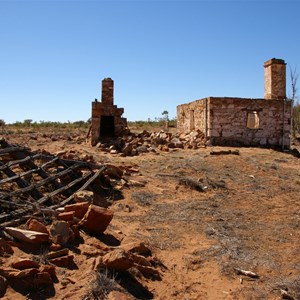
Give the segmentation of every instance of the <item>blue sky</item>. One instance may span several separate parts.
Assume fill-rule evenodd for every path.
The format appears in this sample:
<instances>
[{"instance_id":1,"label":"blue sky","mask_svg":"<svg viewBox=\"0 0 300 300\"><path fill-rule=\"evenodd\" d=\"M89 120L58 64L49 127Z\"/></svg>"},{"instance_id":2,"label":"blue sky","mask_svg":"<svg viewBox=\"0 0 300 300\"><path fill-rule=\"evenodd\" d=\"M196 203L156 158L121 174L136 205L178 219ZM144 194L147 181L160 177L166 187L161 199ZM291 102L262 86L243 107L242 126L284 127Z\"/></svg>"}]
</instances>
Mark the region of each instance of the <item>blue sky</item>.
<instances>
[{"instance_id":1,"label":"blue sky","mask_svg":"<svg viewBox=\"0 0 300 300\"><path fill-rule=\"evenodd\" d=\"M101 98L100 88L102 78L111 77L115 82L115 105L125 108L124 117L131 121L159 118L164 110L169 111L170 117L175 117L177 105L209 96L228 96L262 98L264 93L263 62L274 57L283 59L300 73L300 1L276 0L243 0L237 1L217 0L181 1L177 0L103 1L42 1L28 1L0 0L0 118L9 123L26 119L50 121L69 121L87 120L91 115L91 103L94 98ZM287 78L287 94L290 88L289 78Z\"/></svg>"}]
</instances>

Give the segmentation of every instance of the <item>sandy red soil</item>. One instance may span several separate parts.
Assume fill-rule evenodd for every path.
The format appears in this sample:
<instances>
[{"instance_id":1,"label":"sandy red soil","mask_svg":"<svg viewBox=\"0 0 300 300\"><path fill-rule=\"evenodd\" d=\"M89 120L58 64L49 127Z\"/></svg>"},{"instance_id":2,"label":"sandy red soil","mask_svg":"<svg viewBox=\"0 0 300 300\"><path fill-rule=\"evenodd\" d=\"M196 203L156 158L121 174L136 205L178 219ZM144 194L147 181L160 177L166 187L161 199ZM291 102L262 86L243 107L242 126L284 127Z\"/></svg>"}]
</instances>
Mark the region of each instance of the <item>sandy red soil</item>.
<instances>
[{"instance_id":1,"label":"sandy red soil","mask_svg":"<svg viewBox=\"0 0 300 300\"><path fill-rule=\"evenodd\" d=\"M296 299L300 297L300 230L300 159L287 152L256 148L238 148L240 155L211 155L210 152L231 149L222 147L210 147L197 150L187 150L179 149L166 152L148 153L133 157L123 157L102 152L82 139L67 139L61 136L56 142L38 133L6 135L9 142L28 146L34 151L43 149L53 153L63 150L74 151L80 158L87 154L92 155L96 163L110 163L117 166L133 166L139 171L125 177L129 184L121 189L122 199L113 201L111 208L114 212L114 217L106 232L121 243L134 240L143 241L151 247L153 256L158 260L157 268L162 278L158 280L131 273L135 286L116 275L112 280L134 299L281 299L281 290L285 290ZM97 254L93 254L94 244L113 242L99 239L82 233L83 241L78 247L79 253L74 253L76 269L57 268L58 282L54 284L53 294L47 296L41 291L30 298L41 299L87 299L94 276L93 265ZM9 287L4 299L28 299L28 297ZM3 265L9 265L9 259L31 256L16 247L14 257L0 259ZM236 268L255 272L260 278L251 278L237 273ZM204 191L196 190L191 182L196 182L203 187Z\"/></svg>"}]
</instances>

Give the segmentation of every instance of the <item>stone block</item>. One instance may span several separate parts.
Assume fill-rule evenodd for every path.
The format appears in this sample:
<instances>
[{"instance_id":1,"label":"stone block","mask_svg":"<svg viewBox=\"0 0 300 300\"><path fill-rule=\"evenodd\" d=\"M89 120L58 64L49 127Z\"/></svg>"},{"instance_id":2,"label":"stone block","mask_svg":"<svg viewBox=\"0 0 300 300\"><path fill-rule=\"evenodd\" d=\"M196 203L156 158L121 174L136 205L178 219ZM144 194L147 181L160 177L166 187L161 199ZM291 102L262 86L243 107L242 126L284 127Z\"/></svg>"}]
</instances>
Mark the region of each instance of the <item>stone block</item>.
<instances>
[{"instance_id":1,"label":"stone block","mask_svg":"<svg viewBox=\"0 0 300 300\"><path fill-rule=\"evenodd\" d=\"M72 255L68 255L66 256L59 257L57 258L49 259L49 261L50 263L55 265L59 267L63 267L65 268L69 267L73 262L74 264L73 258L74 260L74 256Z\"/></svg>"},{"instance_id":2,"label":"stone block","mask_svg":"<svg viewBox=\"0 0 300 300\"><path fill-rule=\"evenodd\" d=\"M82 219L83 215L84 216L88 209L91 202L93 201L93 195L89 194L88 198L78 198L78 200L82 200L82 202L79 202L74 204L66 205L64 208L65 212L74 212L74 217L79 218L77 219ZM86 201L84 200L89 200L87 201ZM90 202L88 202L88 201L92 201Z\"/></svg>"},{"instance_id":3,"label":"stone block","mask_svg":"<svg viewBox=\"0 0 300 300\"><path fill-rule=\"evenodd\" d=\"M130 268L134 265L134 262L132 258L128 253L121 249L116 249L112 251L103 256L97 268L100 268L104 266L110 269L112 269L118 271L124 271Z\"/></svg>"},{"instance_id":4,"label":"stone block","mask_svg":"<svg viewBox=\"0 0 300 300\"><path fill-rule=\"evenodd\" d=\"M45 225L39 221L33 218L30 218L27 222L28 229L34 231L43 233L48 234L49 234L47 229Z\"/></svg>"},{"instance_id":5,"label":"stone block","mask_svg":"<svg viewBox=\"0 0 300 300\"><path fill-rule=\"evenodd\" d=\"M11 263L11 266L16 269L20 270L33 268L37 268L39 267L39 263L36 261L28 259L24 259L16 261L15 261Z\"/></svg>"},{"instance_id":6,"label":"stone block","mask_svg":"<svg viewBox=\"0 0 300 300\"><path fill-rule=\"evenodd\" d=\"M56 244L64 245L68 243L68 242L72 237L72 232L71 232L69 223L65 221L56 221L51 225L50 229L50 233L52 242Z\"/></svg>"},{"instance_id":7,"label":"stone block","mask_svg":"<svg viewBox=\"0 0 300 300\"><path fill-rule=\"evenodd\" d=\"M85 230L91 233L96 234L101 234L104 232L111 221L113 217L113 212L110 210L100 207L94 205L90 205L85 215L79 223L78 225Z\"/></svg>"},{"instance_id":8,"label":"stone block","mask_svg":"<svg viewBox=\"0 0 300 300\"><path fill-rule=\"evenodd\" d=\"M17 228L11 227L5 227L5 231L9 233L10 235L19 240L25 242L35 244L45 243L49 241L49 234L33 231L29 230L25 230Z\"/></svg>"},{"instance_id":9,"label":"stone block","mask_svg":"<svg viewBox=\"0 0 300 300\"><path fill-rule=\"evenodd\" d=\"M75 212L73 211L67 211L69 212L64 212L59 214L57 217L58 220L60 220L68 222L73 221L75 214Z\"/></svg>"}]
</instances>

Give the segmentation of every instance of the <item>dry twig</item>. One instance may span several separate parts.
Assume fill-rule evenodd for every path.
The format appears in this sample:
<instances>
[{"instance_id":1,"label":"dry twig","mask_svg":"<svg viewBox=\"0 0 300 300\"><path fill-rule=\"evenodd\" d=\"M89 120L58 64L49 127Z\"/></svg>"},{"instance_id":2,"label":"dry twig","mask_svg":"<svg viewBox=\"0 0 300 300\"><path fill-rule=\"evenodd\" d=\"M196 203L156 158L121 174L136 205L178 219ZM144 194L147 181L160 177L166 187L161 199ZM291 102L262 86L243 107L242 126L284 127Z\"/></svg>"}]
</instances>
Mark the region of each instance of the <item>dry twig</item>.
<instances>
[{"instance_id":1,"label":"dry twig","mask_svg":"<svg viewBox=\"0 0 300 300\"><path fill-rule=\"evenodd\" d=\"M253 278L259 278L259 275L251 271L247 271L239 268L234 268L236 271L238 276L239 275L243 275Z\"/></svg>"}]
</instances>

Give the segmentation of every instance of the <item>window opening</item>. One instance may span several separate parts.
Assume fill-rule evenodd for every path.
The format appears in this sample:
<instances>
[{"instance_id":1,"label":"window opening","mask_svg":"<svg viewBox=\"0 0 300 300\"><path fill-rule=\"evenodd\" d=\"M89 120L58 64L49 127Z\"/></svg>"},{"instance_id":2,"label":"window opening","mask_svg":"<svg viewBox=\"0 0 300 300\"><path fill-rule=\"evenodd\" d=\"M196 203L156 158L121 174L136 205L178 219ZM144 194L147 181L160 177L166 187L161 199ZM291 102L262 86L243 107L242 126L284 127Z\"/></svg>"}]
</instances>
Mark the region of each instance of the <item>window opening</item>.
<instances>
[{"instance_id":1,"label":"window opening","mask_svg":"<svg viewBox=\"0 0 300 300\"><path fill-rule=\"evenodd\" d=\"M251 129L259 129L259 119L258 112L256 111L252 111L247 113L247 127Z\"/></svg>"}]
</instances>

